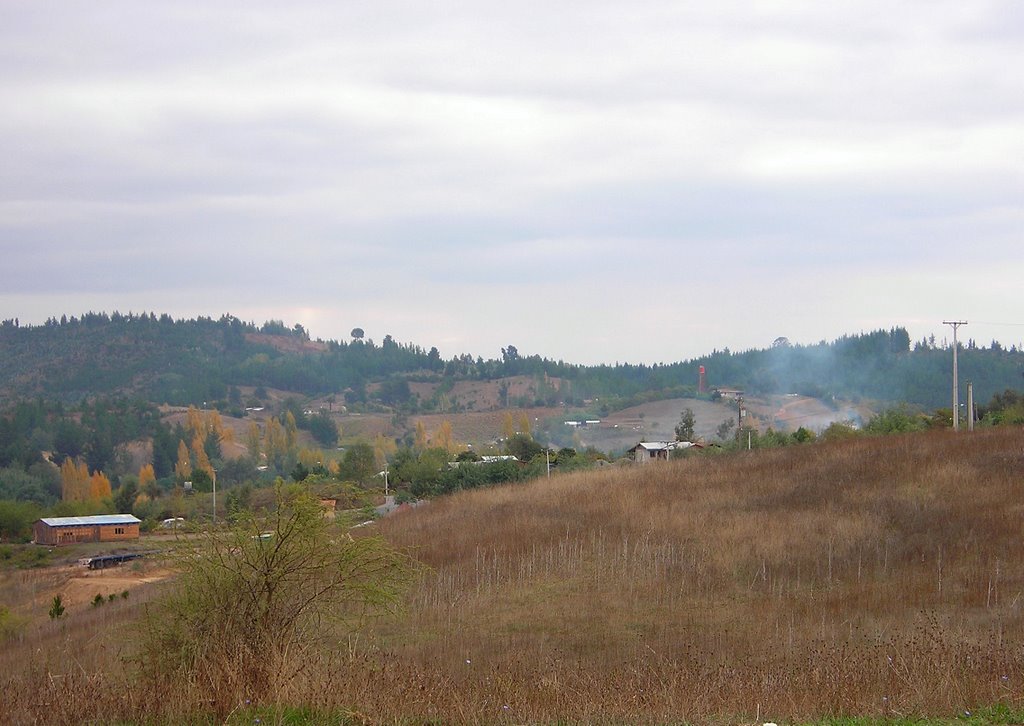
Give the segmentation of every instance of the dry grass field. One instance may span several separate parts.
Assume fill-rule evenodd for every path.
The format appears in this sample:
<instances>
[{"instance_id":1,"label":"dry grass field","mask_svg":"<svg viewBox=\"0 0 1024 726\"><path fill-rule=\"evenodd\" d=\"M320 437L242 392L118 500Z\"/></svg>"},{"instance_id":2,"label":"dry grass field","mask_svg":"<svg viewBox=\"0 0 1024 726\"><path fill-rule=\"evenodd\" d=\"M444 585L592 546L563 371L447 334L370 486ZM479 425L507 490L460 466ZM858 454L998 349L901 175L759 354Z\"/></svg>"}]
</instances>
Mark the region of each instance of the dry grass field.
<instances>
[{"instance_id":1,"label":"dry grass field","mask_svg":"<svg viewBox=\"0 0 1024 726\"><path fill-rule=\"evenodd\" d=\"M425 564L403 613L336 641L299 679L278 688L277 699L369 723L476 722L754 723L857 714L874 716L953 715L995 702L1024 708L1024 431L1005 429L955 435L949 432L844 441L588 472L452 496L380 522L376 528ZM174 720L214 711L222 721L245 704L213 704L188 684L141 684L122 658L133 635L126 626L146 598L141 595L87 620L46 624L6 644L0 693L5 723Z\"/></svg>"}]
</instances>

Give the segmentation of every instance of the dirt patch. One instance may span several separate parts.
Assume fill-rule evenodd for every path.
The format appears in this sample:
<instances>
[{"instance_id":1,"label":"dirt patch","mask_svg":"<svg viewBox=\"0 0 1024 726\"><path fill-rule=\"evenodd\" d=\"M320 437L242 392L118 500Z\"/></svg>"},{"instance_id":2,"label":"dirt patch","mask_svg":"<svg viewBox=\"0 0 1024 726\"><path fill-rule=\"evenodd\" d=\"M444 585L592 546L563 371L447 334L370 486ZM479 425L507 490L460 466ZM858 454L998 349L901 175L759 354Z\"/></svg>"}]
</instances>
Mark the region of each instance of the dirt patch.
<instances>
[{"instance_id":1,"label":"dirt patch","mask_svg":"<svg viewBox=\"0 0 1024 726\"><path fill-rule=\"evenodd\" d=\"M119 596L126 591L130 592L138 587L163 580L171 576L172 572L165 568L144 569L133 571L133 565L124 565L120 567L101 570L89 570L83 566L77 566L77 571L71 571L62 589L49 596L60 594L66 607L73 608L90 604L97 594L107 597L112 594Z\"/></svg>"},{"instance_id":2,"label":"dirt patch","mask_svg":"<svg viewBox=\"0 0 1024 726\"><path fill-rule=\"evenodd\" d=\"M134 563L104 570L90 570L82 564L64 564L43 568L7 573L0 581L2 588L0 603L20 614L38 622L46 622L46 614L54 597L59 595L66 609L73 611L88 607L98 593L107 598L112 594L119 596L126 591L131 592L141 587L167 579L173 574L169 569L151 564Z\"/></svg>"},{"instance_id":3,"label":"dirt patch","mask_svg":"<svg viewBox=\"0 0 1024 726\"><path fill-rule=\"evenodd\" d=\"M328 345L324 342L305 340L298 337L277 335L262 333L245 333L245 338L248 342L259 345L266 345L282 352L291 353L322 352L328 350Z\"/></svg>"}]
</instances>

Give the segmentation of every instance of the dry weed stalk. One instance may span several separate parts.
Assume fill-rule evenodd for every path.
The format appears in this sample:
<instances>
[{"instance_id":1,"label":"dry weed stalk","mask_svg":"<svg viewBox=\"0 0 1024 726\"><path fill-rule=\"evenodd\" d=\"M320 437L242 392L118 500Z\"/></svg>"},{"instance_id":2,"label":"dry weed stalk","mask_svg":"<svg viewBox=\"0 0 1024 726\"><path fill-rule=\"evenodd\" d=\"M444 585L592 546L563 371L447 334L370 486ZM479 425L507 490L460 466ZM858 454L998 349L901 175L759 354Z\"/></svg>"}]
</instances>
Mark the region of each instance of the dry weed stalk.
<instances>
[{"instance_id":1,"label":"dry weed stalk","mask_svg":"<svg viewBox=\"0 0 1024 726\"><path fill-rule=\"evenodd\" d=\"M1024 551L1024 512L1019 477L1024 468L1024 438L1019 430L998 429L957 436L944 433L852 440L727 457L696 458L636 469L579 473L521 485L460 494L380 523L382 534L430 566L409 594L407 614L368 630L357 646L319 652L279 695L285 702L360 714L372 722L424 719L494 722L603 721L638 722L779 719L831 714L950 714L997 700L1020 707L1024 697ZM116 697L113 678L90 683L109 714L186 713L209 708L197 689L185 689L163 706ZM18 679L20 714L32 714L30 703L84 687L90 668L62 682ZM294 654L282 653L281 668L295 667Z\"/></svg>"}]
</instances>

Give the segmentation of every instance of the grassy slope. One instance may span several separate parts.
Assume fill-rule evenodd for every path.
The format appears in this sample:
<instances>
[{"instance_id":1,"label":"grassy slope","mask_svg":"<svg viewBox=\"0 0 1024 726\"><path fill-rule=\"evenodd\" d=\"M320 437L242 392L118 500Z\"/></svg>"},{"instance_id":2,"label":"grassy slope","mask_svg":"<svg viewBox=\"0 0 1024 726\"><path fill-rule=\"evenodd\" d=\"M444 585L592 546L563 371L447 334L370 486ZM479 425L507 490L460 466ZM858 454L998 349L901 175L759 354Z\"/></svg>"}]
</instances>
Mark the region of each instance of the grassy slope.
<instances>
[{"instance_id":1,"label":"grassy slope","mask_svg":"<svg viewBox=\"0 0 1024 726\"><path fill-rule=\"evenodd\" d=\"M314 666L305 682L291 685L287 701L338 713L350 710L373 722L409 719L528 722L579 721L729 723L761 721L793 722L853 714L890 719L923 715L951 717L993 702L1024 708L1024 560L1021 540L1024 506L1018 490L1024 465L1024 437L1020 430L989 430L969 436L942 433L855 441L586 473L454 496L380 523L384 534L431 566L410 596L408 611L339 646L334 661ZM170 708L201 708L202 694L185 692L153 702L137 689L117 687L116 646L95 622L79 634L70 622L64 636L79 662L28 656L34 639L26 637L13 662L34 664L29 686L15 678L0 693L25 718L40 704L66 698L85 714L130 716ZM106 657L87 644L109 643ZM975 723L1000 723L998 714Z\"/></svg>"},{"instance_id":2,"label":"grassy slope","mask_svg":"<svg viewBox=\"0 0 1024 726\"><path fill-rule=\"evenodd\" d=\"M405 623L383 633L405 661L458 682L469 706L500 698L531 720L564 715L586 719L597 713L665 719L721 713L793 716L832 713L957 713L981 703L1020 698L1024 686L1021 529L1024 513L1018 492L1024 441L1019 431L989 431L973 437L935 435L863 440L726 458L698 458L654 468L592 473L453 497L382 525L390 538L418 549L420 557L434 568Z\"/></svg>"}]
</instances>

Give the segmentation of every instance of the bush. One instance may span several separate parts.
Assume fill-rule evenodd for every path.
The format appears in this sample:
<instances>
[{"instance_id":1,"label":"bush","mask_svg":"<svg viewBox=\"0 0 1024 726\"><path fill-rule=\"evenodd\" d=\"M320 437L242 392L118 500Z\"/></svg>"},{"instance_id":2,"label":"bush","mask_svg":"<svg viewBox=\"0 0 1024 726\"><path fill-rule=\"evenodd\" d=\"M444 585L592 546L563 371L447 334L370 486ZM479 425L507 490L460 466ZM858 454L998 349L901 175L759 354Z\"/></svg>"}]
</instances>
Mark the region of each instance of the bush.
<instances>
[{"instance_id":1,"label":"bush","mask_svg":"<svg viewBox=\"0 0 1024 726\"><path fill-rule=\"evenodd\" d=\"M49 612L48 612L50 619L54 620L59 619L65 614L65 608L63 604L61 595L56 595L53 599L51 605Z\"/></svg>"},{"instance_id":2,"label":"bush","mask_svg":"<svg viewBox=\"0 0 1024 726\"><path fill-rule=\"evenodd\" d=\"M29 542L32 537L32 525L41 515L41 509L34 503L23 501L0 500L0 541Z\"/></svg>"},{"instance_id":3,"label":"bush","mask_svg":"<svg viewBox=\"0 0 1024 726\"><path fill-rule=\"evenodd\" d=\"M5 607L0 605L0 642L3 642L17 634L24 625L24 618L18 616Z\"/></svg>"},{"instance_id":4,"label":"bush","mask_svg":"<svg viewBox=\"0 0 1024 726\"><path fill-rule=\"evenodd\" d=\"M379 538L353 538L324 519L319 502L301 488L277 486L275 510L262 520L250 512L241 512L229 529L205 532L201 537L179 543L171 564L180 572L178 588L150 610L143 622L137 659L144 677L151 687L197 689L212 698L218 712L225 713L242 700L274 699L327 648L333 628L352 628L360 616L395 605L411 570L410 561Z\"/></svg>"}]
</instances>

